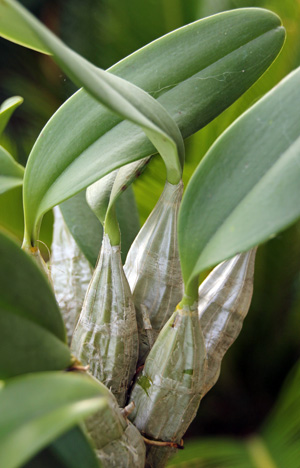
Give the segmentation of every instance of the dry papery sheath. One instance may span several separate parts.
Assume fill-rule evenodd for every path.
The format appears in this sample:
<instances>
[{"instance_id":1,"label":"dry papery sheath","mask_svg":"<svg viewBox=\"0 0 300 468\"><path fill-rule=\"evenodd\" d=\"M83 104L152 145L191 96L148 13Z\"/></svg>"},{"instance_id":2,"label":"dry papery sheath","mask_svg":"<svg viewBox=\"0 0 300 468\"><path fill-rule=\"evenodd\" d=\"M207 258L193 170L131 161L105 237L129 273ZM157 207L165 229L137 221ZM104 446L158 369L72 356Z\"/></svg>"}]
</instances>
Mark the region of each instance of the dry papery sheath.
<instances>
[{"instance_id":1,"label":"dry papery sheath","mask_svg":"<svg viewBox=\"0 0 300 468\"><path fill-rule=\"evenodd\" d=\"M138 341L137 326L134 306L130 289L123 270L120 252L120 246L111 246L108 236L104 234L100 256L86 295L81 313L72 339L71 348L75 356L85 365L89 365L89 372L108 387L116 398L120 406L124 406L126 398L127 389L135 372L138 353Z\"/></svg>"},{"instance_id":2,"label":"dry papery sheath","mask_svg":"<svg viewBox=\"0 0 300 468\"><path fill-rule=\"evenodd\" d=\"M142 374L138 377L129 399L135 403L135 409L129 417L136 426L146 438L161 441L180 443L182 437L196 414L201 398L201 392L206 366L206 358L204 340L199 321L196 302L193 306L178 307L160 333L146 360ZM147 449L147 467L160 468L164 466L168 458L176 449L169 447L158 447L149 445Z\"/></svg>"},{"instance_id":3,"label":"dry papery sheath","mask_svg":"<svg viewBox=\"0 0 300 468\"><path fill-rule=\"evenodd\" d=\"M85 423L87 431L93 442L97 456L100 461L103 468L144 468L145 464L145 453L146 451L144 442L138 430L122 414L118 407L118 403L108 390L107 395L108 406L87 419Z\"/></svg>"},{"instance_id":4,"label":"dry papery sheath","mask_svg":"<svg viewBox=\"0 0 300 468\"><path fill-rule=\"evenodd\" d=\"M183 190L183 184L173 185L166 182L162 195L134 241L128 253L124 269L132 292L136 310L139 333L139 355L138 366L142 365L155 341L159 332L170 317L183 295L183 284L177 244L177 218Z\"/></svg>"},{"instance_id":5,"label":"dry papery sheath","mask_svg":"<svg viewBox=\"0 0 300 468\"><path fill-rule=\"evenodd\" d=\"M84 301L85 294L92 276L92 268L73 238L66 225L59 207L54 207L54 224L51 261L51 275L56 298L61 310L67 331L68 341L71 341L72 335Z\"/></svg>"},{"instance_id":6,"label":"dry papery sheath","mask_svg":"<svg viewBox=\"0 0 300 468\"><path fill-rule=\"evenodd\" d=\"M231 259L223 262L212 270L199 288L199 294L198 309L201 327L204 337L207 356L207 370L202 391L204 396L216 382L220 373L221 362L225 353L236 339L240 332L242 327L243 321L249 309L253 291L253 284L254 266L256 251L256 247L248 252L237 255Z\"/></svg>"}]
</instances>

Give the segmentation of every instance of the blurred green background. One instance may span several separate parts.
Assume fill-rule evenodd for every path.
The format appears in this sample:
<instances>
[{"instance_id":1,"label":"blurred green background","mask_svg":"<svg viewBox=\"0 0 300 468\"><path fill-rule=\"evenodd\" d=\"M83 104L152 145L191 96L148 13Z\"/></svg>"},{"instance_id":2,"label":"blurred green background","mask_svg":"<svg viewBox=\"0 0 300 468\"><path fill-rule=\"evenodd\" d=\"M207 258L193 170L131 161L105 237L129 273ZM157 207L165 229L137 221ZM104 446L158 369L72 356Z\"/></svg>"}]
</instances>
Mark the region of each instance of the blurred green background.
<instances>
[{"instance_id":1,"label":"blurred green background","mask_svg":"<svg viewBox=\"0 0 300 468\"><path fill-rule=\"evenodd\" d=\"M259 248L256 265L254 295L250 310L239 339L224 358L220 380L202 402L198 415L192 424L186 436L186 440L197 437L220 436L246 437L256 432L274 406L283 382L300 355L300 224L299 222L266 244ZM292 70L300 65L300 0L149 0L142 1L132 0L23 0L23 4L29 8L71 47L98 66L107 68L127 55L165 33L197 19L226 10L242 7L265 7L275 12L280 16L287 31L287 40L280 56L264 76L238 101L209 125L186 141L187 152L184 178L185 184L198 163L213 142L231 122ZM0 102L13 95L21 95L25 101L15 113L1 139L1 144L9 150L18 161L24 165L35 139L51 115L76 90L51 59L47 57L0 39ZM160 195L165 180L164 167L159 158L154 158L146 171L134 186L141 220L144 221ZM23 227L21 199L21 189L17 188L0 196L0 225L21 240ZM43 223L42 239L49 246L51 242L52 216L50 212ZM179 466L219 467L236 465L206 464L194 464L186 463ZM182 463L189 453L187 448L178 459L178 463ZM272 465L260 465L268 468Z\"/></svg>"}]
</instances>

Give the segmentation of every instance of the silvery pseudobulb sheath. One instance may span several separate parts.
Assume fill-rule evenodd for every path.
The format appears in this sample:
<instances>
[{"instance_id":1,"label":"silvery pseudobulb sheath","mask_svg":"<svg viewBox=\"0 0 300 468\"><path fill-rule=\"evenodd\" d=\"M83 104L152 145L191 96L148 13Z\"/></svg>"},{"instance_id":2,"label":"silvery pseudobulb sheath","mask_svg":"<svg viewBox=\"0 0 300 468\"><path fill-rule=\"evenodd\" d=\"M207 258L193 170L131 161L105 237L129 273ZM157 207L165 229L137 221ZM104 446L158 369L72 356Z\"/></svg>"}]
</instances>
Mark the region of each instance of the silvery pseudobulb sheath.
<instances>
[{"instance_id":1,"label":"silvery pseudobulb sheath","mask_svg":"<svg viewBox=\"0 0 300 468\"><path fill-rule=\"evenodd\" d=\"M83 304L85 294L89 284L92 274L92 267L81 251L67 227L65 223L59 207L54 207L54 225L51 261L51 275L56 298L62 312L67 332L68 340L70 342L78 318Z\"/></svg>"},{"instance_id":2,"label":"silvery pseudobulb sheath","mask_svg":"<svg viewBox=\"0 0 300 468\"><path fill-rule=\"evenodd\" d=\"M99 459L103 468L144 468L145 462L145 453L146 451L144 442L139 432L119 410L117 402L111 393L107 389L107 399L108 405L100 411L87 419L85 423L87 431L93 441L98 459Z\"/></svg>"},{"instance_id":3,"label":"silvery pseudobulb sheath","mask_svg":"<svg viewBox=\"0 0 300 468\"><path fill-rule=\"evenodd\" d=\"M89 365L89 370L91 374L106 385L115 396L120 406L124 406L126 398L127 389L135 372L138 353L138 339L137 326L134 306L130 289L123 270L120 251L120 246L112 246L106 233L103 239L100 257L86 295L81 313L72 339L71 348L75 356L85 365Z\"/></svg>"},{"instance_id":4,"label":"silvery pseudobulb sheath","mask_svg":"<svg viewBox=\"0 0 300 468\"><path fill-rule=\"evenodd\" d=\"M256 247L248 252L239 254L229 260L223 262L212 270L212 271L200 286L199 291L198 311L205 342L207 357L207 371L202 392L205 395L216 382L220 373L221 362L225 353L235 340L240 333L244 319L249 309L253 291L253 284L254 266L256 251Z\"/></svg>"},{"instance_id":5,"label":"silvery pseudobulb sheath","mask_svg":"<svg viewBox=\"0 0 300 468\"><path fill-rule=\"evenodd\" d=\"M206 357L204 340L198 319L197 302L192 306L178 306L169 320L160 333L146 360L145 365L133 388L130 399L136 406L129 418L146 438L158 441L172 442L176 444L180 444L181 439L196 414L202 396L201 392L206 366ZM176 449L169 446L162 447L154 446L147 446L147 467L159 468L164 466L168 458Z\"/></svg>"},{"instance_id":6,"label":"silvery pseudobulb sheath","mask_svg":"<svg viewBox=\"0 0 300 468\"><path fill-rule=\"evenodd\" d=\"M136 310L140 341L139 358L138 365L142 365L147 355L154 343L159 332L170 317L183 295L183 284L177 242L177 218L183 190L183 184L173 185L166 182L164 190L158 202L137 236L128 253L124 269L132 292Z\"/></svg>"}]
</instances>

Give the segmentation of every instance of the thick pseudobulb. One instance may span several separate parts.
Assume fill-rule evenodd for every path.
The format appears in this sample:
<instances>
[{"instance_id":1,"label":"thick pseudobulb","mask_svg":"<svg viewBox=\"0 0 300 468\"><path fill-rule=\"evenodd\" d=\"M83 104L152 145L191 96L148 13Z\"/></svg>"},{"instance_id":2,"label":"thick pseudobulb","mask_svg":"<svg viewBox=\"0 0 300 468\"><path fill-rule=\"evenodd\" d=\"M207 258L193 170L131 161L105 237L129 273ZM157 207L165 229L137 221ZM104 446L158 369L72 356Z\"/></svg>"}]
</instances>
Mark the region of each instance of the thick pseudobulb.
<instances>
[{"instance_id":1,"label":"thick pseudobulb","mask_svg":"<svg viewBox=\"0 0 300 468\"><path fill-rule=\"evenodd\" d=\"M198 310L199 314L200 322L204 337L207 356L207 370L203 386L203 394L206 394L215 383L219 377L222 359L228 349L236 339L240 332L242 327L243 321L247 314L250 306L253 290L253 284L254 266L256 251L256 247L248 252L237 255L231 259L223 262L214 268L199 288Z\"/></svg>"},{"instance_id":2,"label":"thick pseudobulb","mask_svg":"<svg viewBox=\"0 0 300 468\"><path fill-rule=\"evenodd\" d=\"M180 444L181 439L195 416L201 400L201 390L206 368L206 358L204 340L198 319L197 302L192 306L186 306L178 307L160 333L156 342L147 357L143 371L136 381L129 400L135 403L135 409L129 417L136 427L149 439ZM146 467L162 468L171 454L175 452L176 448L148 445Z\"/></svg>"},{"instance_id":3,"label":"thick pseudobulb","mask_svg":"<svg viewBox=\"0 0 300 468\"><path fill-rule=\"evenodd\" d=\"M138 339L137 326L134 306L130 289L123 270L120 252L120 246L111 246L108 236L104 234L100 257L86 295L81 313L72 339L71 348L75 356L85 365L89 365L89 372L108 387L116 398L120 406L124 406L126 399L127 390L135 372L138 353Z\"/></svg>"},{"instance_id":4,"label":"thick pseudobulb","mask_svg":"<svg viewBox=\"0 0 300 468\"><path fill-rule=\"evenodd\" d=\"M144 468L145 464L145 453L146 451L144 442L139 432L123 415L119 409L117 402L111 393L107 389L107 405L98 412L91 416L84 422L88 433L92 440L97 456L100 461L103 468Z\"/></svg>"},{"instance_id":5,"label":"thick pseudobulb","mask_svg":"<svg viewBox=\"0 0 300 468\"><path fill-rule=\"evenodd\" d=\"M183 190L183 184L173 185L166 182L164 190L157 204L137 236L128 253L124 269L132 292L136 310L139 333L139 366L143 364L160 331L170 317L183 295L183 286L177 241L177 218Z\"/></svg>"},{"instance_id":6,"label":"thick pseudobulb","mask_svg":"<svg viewBox=\"0 0 300 468\"><path fill-rule=\"evenodd\" d=\"M53 240L51 249L52 253L51 258L51 275L56 299L61 309L67 332L68 340L70 343L75 326L81 310L85 295L87 289L92 276L92 268L88 261L80 250L65 223L59 207L54 207L54 215L55 219L54 223Z\"/></svg>"}]
</instances>

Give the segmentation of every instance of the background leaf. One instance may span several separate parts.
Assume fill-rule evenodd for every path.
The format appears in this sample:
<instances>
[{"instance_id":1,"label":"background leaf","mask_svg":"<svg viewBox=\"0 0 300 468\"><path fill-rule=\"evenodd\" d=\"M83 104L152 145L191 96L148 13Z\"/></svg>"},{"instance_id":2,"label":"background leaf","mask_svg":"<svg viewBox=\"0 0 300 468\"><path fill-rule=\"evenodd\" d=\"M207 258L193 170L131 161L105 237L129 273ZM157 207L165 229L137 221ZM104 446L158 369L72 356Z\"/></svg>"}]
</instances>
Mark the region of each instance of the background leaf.
<instances>
[{"instance_id":1,"label":"background leaf","mask_svg":"<svg viewBox=\"0 0 300 468\"><path fill-rule=\"evenodd\" d=\"M14 159L5 149L0 146L0 194L1 194L11 189L23 184L24 168L14 160Z\"/></svg>"},{"instance_id":2,"label":"background leaf","mask_svg":"<svg viewBox=\"0 0 300 468\"><path fill-rule=\"evenodd\" d=\"M61 204L60 207L62 213L65 221L70 231L76 242L93 267L95 266L101 245L103 232L101 224L87 203L85 191L83 191Z\"/></svg>"},{"instance_id":3,"label":"background leaf","mask_svg":"<svg viewBox=\"0 0 300 468\"><path fill-rule=\"evenodd\" d=\"M17 107L22 104L23 100L23 98L19 96L14 96L10 98L9 98L2 103L0 107L0 135L1 135L7 124L12 114ZM1 5L0 8L1 10Z\"/></svg>"},{"instance_id":4,"label":"background leaf","mask_svg":"<svg viewBox=\"0 0 300 468\"><path fill-rule=\"evenodd\" d=\"M66 345L66 336L63 321L53 293L46 277L32 259L11 240L0 232L0 255L1 259L0 274L0 378L6 378L23 373L50 370L63 369L69 366L71 361L70 351Z\"/></svg>"},{"instance_id":5,"label":"background leaf","mask_svg":"<svg viewBox=\"0 0 300 468\"><path fill-rule=\"evenodd\" d=\"M184 279L187 284L203 270L239 252L244 251L270 238L296 220L300 215L300 206L298 202L300 191L299 179L300 175L300 122L299 118L300 98L299 92L300 78L300 69L297 69L234 123L215 143L200 164L190 182L181 206L179 218L179 245Z\"/></svg>"},{"instance_id":6,"label":"background leaf","mask_svg":"<svg viewBox=\"0 0 300 468\"><path fill-rule=\"evenodd\" d=\"M26 461L39 450L76 424L83 418L88 416L97 410L108 406L106 399L108 391L104 386L85 375L72 374L44 373L24 376L11 379L0 389L0 411L1 415L0 428L0 465L6 468L16 468Z\"/></svg>"},{"instance_id":7,"label":"background leaf","mask_svg":"<svg viewBox=\"0 0 300 468\"><path fill-rule=\"evenodd\" d=\"M2 230L7 232L11 236L12 236L21 243L23 237L24 227L23 216L22 193L22 187L19 186L0 195L0 225Z\"/></svg>"},{"instance_id":8,"label":"background leaf","mask_svg":"<svg viewBox=\"0 0 300 468\"><path fill-rule=\"evenodd\" d=\"M130 186L129 189L117 200L116 205L116 209L117 217L119 224L121 232L121 256L123 264L125 263L126 257L129 249L140 228L139 218L135 199L134 194Z\"/></svg>"},{"instance_id":9,"label":"background leaf","mask_svg":"<svg viewBox=\"0 0 300 468\"><path fill-rule=\"evenodd\" d=\"M268 468L281 467L298 468L300 453L299 439L300 423L300 361L295 365L284 384L276 404L259 431L243 439L237 438L207 438L191 441L187 446L186 452L178 452L177 456L169 462L168 467L197 468L254 468L261 467Z\"/></svg>"},{"instance_id":10,"label":"background leaf","mask_svg":"<svg viewBox=\"0 0 300 468\"><path fill-rule=\"evenodd\" d=\"M85 190L61 204L60 207L65 221L70 231L76 242L93 267L95 266L99 253L102 241L102 235L103 231L101 223L91 209L86 200ZM122 237L122 250L121 254L123 263L125 263L126 256L132 242L137 234L140 227L138 213L134 196L132 189L129 189L117 202L116 209Z\"/></svg>"},{"instance_id":11,"label":"background leaf","mask_svg":"<svg viewBox=\"0 0 300 468\"><path fill-rule=\"evenodd\" d=\"M191 441L186 446L184 451L178 453L178 455L166 465L170 468L180 467L181 468L256 468L256 466L252 464L251 459L247 450L243 443L237 440L231 439L212 438L208 439L204 439ZM272 468L266 466L263 468Z\"/></svg>"}]
</instances>

